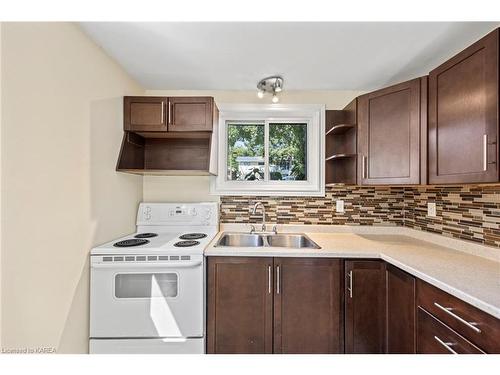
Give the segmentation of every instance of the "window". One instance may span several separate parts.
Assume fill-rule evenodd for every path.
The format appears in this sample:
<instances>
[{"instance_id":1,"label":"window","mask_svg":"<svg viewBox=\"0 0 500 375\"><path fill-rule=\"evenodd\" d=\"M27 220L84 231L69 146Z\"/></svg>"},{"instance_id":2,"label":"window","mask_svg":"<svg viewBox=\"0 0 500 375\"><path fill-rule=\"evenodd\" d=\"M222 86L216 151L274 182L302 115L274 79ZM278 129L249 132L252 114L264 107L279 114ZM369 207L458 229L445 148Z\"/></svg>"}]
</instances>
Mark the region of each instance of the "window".
<instances>
[{"instance_id":1,"label":"window","mask_svg":"<svg viewBox=\"0 0 500 375\"><path fill-rule=\"evenodd\" d=\"M275 180L302 181L307 180L307 166L306 162L307 156L307 124L299 123L269 123L269 157L270 179Z\"/></svg>"},{"instance_id":2,"label":"window","mask_svg":"<svg viewBox=\"0 0 500 375\"><path fill-rule=\"evenodd\" d=\"M235 181L255 181L264 180L265 176L265 154L264 150L265 138L265 124L229 123L227 126L227 179Z\"/></svg>"},{"instance_id":3,"label":"window","mask_svg":"<svg viewBox=\"0 0 500 375\"><path fill-rule=\"evenodd\" d=\"M218 176L213 178L211 189L213 194L239 195L324 195L323 131L324 127L324 107L319 105L219 105L220 112L219 129L219 145Z\"/></svg>"}]
</instances>

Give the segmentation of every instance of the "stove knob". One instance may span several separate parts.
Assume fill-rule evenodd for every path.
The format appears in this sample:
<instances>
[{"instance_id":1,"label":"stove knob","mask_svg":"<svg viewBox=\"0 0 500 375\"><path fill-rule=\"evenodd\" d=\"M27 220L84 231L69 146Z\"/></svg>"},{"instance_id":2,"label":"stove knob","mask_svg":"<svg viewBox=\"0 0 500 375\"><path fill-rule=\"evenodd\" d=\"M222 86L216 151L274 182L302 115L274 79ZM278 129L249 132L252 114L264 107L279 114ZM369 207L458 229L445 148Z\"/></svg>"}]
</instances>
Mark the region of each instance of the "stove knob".
<instances>
[{"instance_id":1,"label":"stove knob","mask_svg":"<svg viewBox=\"0 0 500 375\"><path fill-rule=\"evenodd\" d=\"M147 220L147 221L151 219L151 214L147 213L144 215L145 220Z\"/></svg>"},{"instance_id":2,"label":"stove knob","mask_svg":"<svg viewBox=\"0 0 500 375\"><path fill-rule=\"evenodd\" d=\"M192 216L197 216L197 212L196 208L192 208L191 213Z\"/></svg>"}]
</instances>

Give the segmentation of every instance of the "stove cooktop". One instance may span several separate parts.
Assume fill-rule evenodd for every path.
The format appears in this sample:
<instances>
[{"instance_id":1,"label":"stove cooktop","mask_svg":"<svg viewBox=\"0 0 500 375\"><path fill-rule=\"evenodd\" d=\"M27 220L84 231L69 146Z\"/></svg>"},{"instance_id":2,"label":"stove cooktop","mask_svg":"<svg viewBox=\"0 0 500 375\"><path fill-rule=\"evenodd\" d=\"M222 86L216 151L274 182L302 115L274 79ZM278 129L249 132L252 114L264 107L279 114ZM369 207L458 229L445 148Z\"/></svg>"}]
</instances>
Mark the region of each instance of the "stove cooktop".
<instances>
[{"instance_id":1,"label":"stove cooktop","mask_svg":"<svg viewBox=\"0 0 500 375\"><path fill-rule=\"evenodd\" d=\"M181 241L174 243L175 248L176 247L190 247L195 246L201 243L199 241L189 240L183 240L185 241Z\"/></svg>"},{"instance_id":2,"label":"stove cooktop","mask_svg":"<svg viewBox=\"0 0 500 375\"><path fill-rule=\"evenodd\" d=\"M194 240L201 239L207 237L207 234L203 233L187 233L185 234L180 236L179 238L183 240Z\"/></svg>"},{"instance_id":3,"label":"stove cooktop","mask_svg":"<svg viewBox=\"0 0 500 375\"><path fill-rule=\"evenodd\" d=\"M119 238L92 249L91 255L122 254L124 255L131 254L142 254L146 255L163 254L202 254L204 249L217 234L217 230L209 230L205 232L174 232L174 233L158 231L153 232L143 231Z\"/></svg>"},{"instance_id":4,"label":"stove cooktop","mask_svg":"<svg viewBox=\"0 0 500 375\"><path fill-rule=\"evenodd\" d=\"M158 234L157 233L153 233L147 232L145 233L140 233L135 235L134 238L142 239L143 238L152 238L158 236Z\"/></svg>"},{"instance_id":5,"label":"stove cooktop","mask_svg":"<svg viewBox=\"0 0 500 375\"><path fill-rule=\"evenodd\" d=\"M128 239L119 241L113 244L114 247L131 247L140 246L149 243L149 241L145 239L142 239L134 238L132 239Z\"/></svg>"}]
</instances>

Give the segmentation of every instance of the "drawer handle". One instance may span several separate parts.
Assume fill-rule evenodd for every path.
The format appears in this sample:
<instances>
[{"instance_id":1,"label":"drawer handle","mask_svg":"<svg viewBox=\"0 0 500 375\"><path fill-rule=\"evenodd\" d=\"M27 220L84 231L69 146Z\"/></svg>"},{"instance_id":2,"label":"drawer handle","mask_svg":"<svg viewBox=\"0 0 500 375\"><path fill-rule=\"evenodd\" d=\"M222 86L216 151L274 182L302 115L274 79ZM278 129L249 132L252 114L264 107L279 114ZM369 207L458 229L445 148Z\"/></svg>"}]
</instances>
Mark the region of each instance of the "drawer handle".
<instances>
[{"instance_id":1,"label":"drawer handle","mask_svg":"<svg viewBox=\"0 0 500 375\"><path fill-rule=\"evenodd\" d=\"M439 337L435 336L434 335L434 339L440 344L447 349L450 353L454 354L458 354L458 353L450 347L453 345L455 344L453 343L447 343L441 340Z\"/></svg>"},{"instance_id":2,"label":"drawer handle","mask_svg":"<svg viewBox=\"0 0 500 375\"><path fill-rule=\"evenodd\" d=\"M475 322L469 322L452 312L452 308L450 308L444 307L439 304L435 302L434 301L434 305L446 313L462 323L468 327L472 329L477 333L481 333L480 329L476 327L477 323Z\"/></svg>"}]
</instances>

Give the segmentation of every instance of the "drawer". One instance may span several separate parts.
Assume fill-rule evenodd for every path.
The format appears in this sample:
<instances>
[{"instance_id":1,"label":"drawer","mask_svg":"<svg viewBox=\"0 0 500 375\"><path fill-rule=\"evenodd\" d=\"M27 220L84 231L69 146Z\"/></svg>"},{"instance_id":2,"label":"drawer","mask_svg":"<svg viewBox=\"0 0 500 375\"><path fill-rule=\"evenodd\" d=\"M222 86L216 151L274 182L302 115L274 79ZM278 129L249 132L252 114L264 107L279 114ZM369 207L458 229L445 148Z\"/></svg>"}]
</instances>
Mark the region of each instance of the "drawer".
<instances>
[{"instance_id":1,"label":"drawer","mask_svg":"<svg viewBox=\"0 0 500 375\"><path fill-rule=\"evenodd\" d=\"M458 333L488 353L500 353L500 320L437 288L421 280L417 280L417 305L423 308Z\"/></svg>"},{"instance_id":2,"label":"drawer","mask_svg":"<svg viewBox=\"0 0 500 375\"><path fill-rule=\"evenodd\" d=\"M426 311L419 307L417 310L417 354L480 354L484 353L483 351L471 343L463 337L445 325Z\"/></svg>"}]
</instances>

